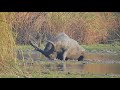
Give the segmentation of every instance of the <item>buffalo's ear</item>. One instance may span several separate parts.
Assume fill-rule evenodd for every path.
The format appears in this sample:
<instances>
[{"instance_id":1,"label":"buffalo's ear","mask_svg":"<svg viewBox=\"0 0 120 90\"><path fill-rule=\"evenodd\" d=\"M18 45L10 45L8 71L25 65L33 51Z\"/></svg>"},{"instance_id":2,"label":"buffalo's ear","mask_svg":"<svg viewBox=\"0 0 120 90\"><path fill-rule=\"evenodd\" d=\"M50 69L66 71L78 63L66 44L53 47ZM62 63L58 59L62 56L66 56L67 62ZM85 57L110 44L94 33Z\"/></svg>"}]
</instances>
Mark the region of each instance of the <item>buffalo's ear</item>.
<instances>
[{"instance_id":1,"label":"buffalo's ear","mask_svg":"<svg viewBox=\"0 0 120 90\"><path fill-rule=\"evenodd\" d=\"M48 40L45 40L50 43L51 43L54 49L55 49L55 45L52 41Z\"/></svg>"}]
</instances>

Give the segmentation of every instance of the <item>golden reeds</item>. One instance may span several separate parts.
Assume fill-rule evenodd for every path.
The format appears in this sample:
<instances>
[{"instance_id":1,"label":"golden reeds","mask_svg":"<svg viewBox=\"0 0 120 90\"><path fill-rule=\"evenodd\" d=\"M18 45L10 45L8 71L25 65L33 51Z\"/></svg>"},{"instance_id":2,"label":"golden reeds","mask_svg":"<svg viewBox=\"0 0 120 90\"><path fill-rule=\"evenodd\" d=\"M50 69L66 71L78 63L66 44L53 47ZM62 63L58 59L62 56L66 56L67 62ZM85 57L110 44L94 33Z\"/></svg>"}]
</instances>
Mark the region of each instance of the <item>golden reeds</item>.
<instances>
[{"instance_id":1,"label":"golden reeds","mask_svg":"<svg viewBox=\"0 0 120 90\"><path fill-rule=\"evenodd\" d=\"M5 13L1 12L0 15L0 62L4 61L8 61L16 59L15 58L15 49L14 51L15 46L15 42L13 37L13 33L10 26L7 22L7 18L6 20L8 13L4 12Z\"/></svg>"},{"instance_id":2,"label":"golden reeds","mask_svg":"<svg viewBox=\"0 0 120 90\"><path fill-rule=\"evenodd\" d=\"M105 42L110 39L119 38L120 35L119 32L120 20L119 13L115 12L20 12L16 12L14 16L13 29L16 34L16 40L17 44L28 44L29 42L29 35L31 35L35 37L38 35L41 35L38 37L42 38L44 36L48 38L49 38L56 35L61 32L64 32L74 39L81 43L82 44L92 44ZM117 31L118 35L114 33L116 33Z\"/></svg>"}]
</instances>

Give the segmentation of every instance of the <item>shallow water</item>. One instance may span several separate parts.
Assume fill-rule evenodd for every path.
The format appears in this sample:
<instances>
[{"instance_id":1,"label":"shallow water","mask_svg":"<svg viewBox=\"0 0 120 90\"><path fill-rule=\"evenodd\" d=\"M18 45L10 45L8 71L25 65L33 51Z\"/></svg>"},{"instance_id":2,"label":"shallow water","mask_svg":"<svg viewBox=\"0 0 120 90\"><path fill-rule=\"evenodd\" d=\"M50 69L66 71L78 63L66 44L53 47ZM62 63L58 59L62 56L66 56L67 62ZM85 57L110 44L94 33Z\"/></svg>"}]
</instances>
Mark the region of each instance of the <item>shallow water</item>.
<instances>
[{"instance_id":1,"label":"shallow water","mask_svg":"<svg viewBox=\"0 0 120 90\"><path fill-rule=\"evenodd\" d=\"M67 66L66 64L66 71L73 72L83 72L87 73L100 74L120 74L120 64L80 64L82 65L77 65Z\"/></svg>"}]
</instances>

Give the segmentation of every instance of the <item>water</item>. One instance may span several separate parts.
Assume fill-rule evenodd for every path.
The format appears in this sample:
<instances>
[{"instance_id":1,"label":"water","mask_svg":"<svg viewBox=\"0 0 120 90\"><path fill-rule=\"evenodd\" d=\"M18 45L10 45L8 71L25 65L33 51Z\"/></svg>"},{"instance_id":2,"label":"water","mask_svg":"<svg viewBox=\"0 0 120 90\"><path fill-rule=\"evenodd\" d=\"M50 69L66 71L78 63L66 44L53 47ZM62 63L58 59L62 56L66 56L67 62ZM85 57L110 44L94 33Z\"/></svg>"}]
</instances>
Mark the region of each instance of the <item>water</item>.
<instances>
[{"instance_id":1,"label":"water","mask_svg":"<svg viewBox=\"0 0 120 90\"><path fill-rule=\"evenodd\" d=\"M79 64L81 65L77 65L67 66L66 64L66 71L73 72L82 72L96 74L120 74L120 64Z\"/></svg>"},{"instance_id":2,"label":"water","mask_svg":"<svg viewBox=\"0 0 120 90\"><path fill-rule=\"evenodd\" d=\"M74 62L77 64L70 64L62 62L60 63L62 64L57 67L58 69L56 70L60 71L59 70L71 72L82 72L96 74L120 74L120 54L118 53L111 54L109 53L88 53L85 59L85 61L81 61L81 63L77 61L68 61L70 60L66 61L69 62L73 63L71 62L75 63ZM20 51L18 54L18 59L22 59L24 58L25 60L29 60L29 59L37 61L35 60L39 60L40 62L40 60L44 61L46 58L38 52L34 51L26 51L22 53ZM53 66L48 67L50 68ZM53 62L54 64L54 61Z\"/></svg>"}]
</instances>

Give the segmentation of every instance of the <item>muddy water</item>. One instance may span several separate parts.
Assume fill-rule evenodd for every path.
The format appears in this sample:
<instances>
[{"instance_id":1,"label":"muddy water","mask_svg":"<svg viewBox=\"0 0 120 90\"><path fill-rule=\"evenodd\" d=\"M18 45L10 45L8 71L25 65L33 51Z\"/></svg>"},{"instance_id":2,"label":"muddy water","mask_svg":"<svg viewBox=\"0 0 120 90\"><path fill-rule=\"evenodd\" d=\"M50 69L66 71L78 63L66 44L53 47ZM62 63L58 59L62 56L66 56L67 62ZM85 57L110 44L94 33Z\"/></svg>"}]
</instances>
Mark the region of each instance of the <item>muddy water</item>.
<instances>
[{"instance_id":1,"label":"muddy water","mask_svg":"<svg viewBox=\"0 0 120 90\"><path fill-rule=\"evenodd\" d=\"M84 61L80 61L83 63L81 64L82 63L78 64L74 64L68 65L70 64L62 63L62 64L59 68L58 66L58 70L62 70L61 69L65 71L72 72L83 72L97 74L120 74L120 54L118 53L87 53L86 57ZM31 59L32 60L37 60L41 61L42 59L42 61L46 59L45 57L38 52L34 51L26 51L22 52L19 52L18 55L18 59L19 59L23 60L21 59L27 60ZM67 62L69 62L68 60ZM75 62L77 62L76 60ZM54 64L54 61L53 62Z\"/></svg>"},{"instance_id":2,"label":"muddy water","mask_svg":"<svg viewBox=\"0 0 120 90\"><path fill-rule=\"evenodd\" d=\"M96 74L120 74L120 64L82 64L80 65L74 65L70 66L66 65L66 69L64 70L71 72L82 72Z\"/></svg>"}]
</instances>

